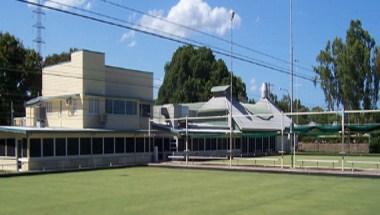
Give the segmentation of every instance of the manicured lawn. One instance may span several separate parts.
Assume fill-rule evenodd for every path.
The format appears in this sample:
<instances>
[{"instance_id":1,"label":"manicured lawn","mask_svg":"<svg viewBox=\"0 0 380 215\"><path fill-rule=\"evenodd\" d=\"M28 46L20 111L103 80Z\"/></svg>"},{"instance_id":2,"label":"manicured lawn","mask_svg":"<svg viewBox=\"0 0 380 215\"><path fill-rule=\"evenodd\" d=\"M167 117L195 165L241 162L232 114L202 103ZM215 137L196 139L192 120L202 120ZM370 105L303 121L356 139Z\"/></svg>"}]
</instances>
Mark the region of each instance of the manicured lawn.
<instances>
[{"instance_id":1,"label":"manicured lawn","mask_svg":"<svg viewBox=\"0 0 380 215\"><path fill-rule=\"evenodd\" d=\"M146 215L159 214L248 214L335 214L380 214L379 198L380 188L380 180L375 179L349 178L253 173L218 171L169 169L161 168L135 167L131 168L93 171L7 178L0 178L0 214L89 214L142 214Z\"/></svg>"}]
</instances>

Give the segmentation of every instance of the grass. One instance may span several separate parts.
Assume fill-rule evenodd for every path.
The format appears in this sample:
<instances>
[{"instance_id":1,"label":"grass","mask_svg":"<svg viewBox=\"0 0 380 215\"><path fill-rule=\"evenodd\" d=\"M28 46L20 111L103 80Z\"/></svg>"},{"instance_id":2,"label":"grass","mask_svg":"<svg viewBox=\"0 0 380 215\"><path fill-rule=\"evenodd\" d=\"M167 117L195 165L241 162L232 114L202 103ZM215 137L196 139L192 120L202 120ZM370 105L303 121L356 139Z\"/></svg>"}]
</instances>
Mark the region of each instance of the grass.
<instances>
[{"instance_id":1,"label":"grass","mask_svg":"<svg viewBox=\"0 0 380 215\"><path fill-rule=\"evenodd\" d=\"M136 168L114 169L82 172L40 175L8 178L0 178L0 208L1 214L117 214L163 214L167 215L176 214L277 214L286 215L307 214L378 214L380 210L378 202L378 195L380 191L380 179L349 178L255 173L199 170L188 170L141 167Z\"/></svg>"},{"instance_id":2,"label":"grass","mask_svg":"<svg viewBox=\"0 0 380 215\"><path fill-rule=\"evenodd\" d=\"M338 155L296 155L296 167L300 167L302 164L301 160L335 160L339 162L333 165L335 169L341 168L341 164L342 156ZM380 156L371 156L364 155L360 156L345 156L345 169L352 169L352 164L346 161L361 161L380 162ZM376 164L355 163L354 168L366 169L370 169L377 170L378 167ZM233 165L254 165L255 162L251 160L233 160ZM273 166L275 162L266 160L256 161L256 166L257 165ZM275 164L277 166L281 165L281 156L267 156L262 158L278 159ZM284 155L284 165L290 166L291 162L291 155ZM212 161L206 161L206 163L218 163L229 164L229 160L216 160ZM318 167L331 168L333 167L332 163L318 163ZM304 162L303 166L309 167L311 166L316 167L317 164L314 162ZM380 171L379 167L378 171Z\"/></svg>"}]
</instances>

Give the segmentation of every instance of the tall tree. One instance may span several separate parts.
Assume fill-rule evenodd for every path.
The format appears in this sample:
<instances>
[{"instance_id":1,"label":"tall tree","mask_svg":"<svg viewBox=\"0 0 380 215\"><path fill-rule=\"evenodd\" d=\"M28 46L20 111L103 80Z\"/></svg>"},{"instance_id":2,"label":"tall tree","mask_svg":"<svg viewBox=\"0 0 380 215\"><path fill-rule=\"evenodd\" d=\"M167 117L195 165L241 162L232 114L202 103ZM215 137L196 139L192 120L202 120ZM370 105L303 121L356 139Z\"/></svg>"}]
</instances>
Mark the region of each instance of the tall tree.
<instances>
[{"instance_id":1,"label":"tall tree","mask_svg":"<svg viewBox=\"0 0 380 215\"><path fill-rule=\"evenodd\" d=\"M34 50L25 48L21 42L9 33L0 33L0 108L0 124L11 124L11 104L13 102L14 116L24 116L24 102L41 93L41 58Z\"/></svg>"},{"instance_id":2,"label":"tall tree","mask_svg":"<svg viewBox=\"0 0 380 215\"><path fill-rule=\"evenodd\" d=\"M314 69L320 81L320 85L324 92L326 101L329 109L334 109L342 106L346 109L371 109L375 108L378 100L379 81L380 75L379 66L376 66L376 61L378 58L378 48L376 48L374 40L368 32L362 28L362 23L358 20L351 21L345 40L336 37L333 42L328 41L324 50L321 50L317 58L318 65Z\"/></svg>"},{"instance_id":3,"label":"tall tree","mask_svg":"<svg viewBox=\"0 0 380 215\"><path fill-rule=\"evenodd\" d=\"M163 83L159 90L157 101L158 104L170 103L193 102L208 100L211 96L210 88L217 85L229 85L230 81L230 74L223 60L220 59L216 60L215 57L210 49L204 47L200 48L195 48L189 45L178 48L173 55L171 61L165 65L165 75ZM247 99L246 91L246 87L243 81L239 77L233 76L233 95L238 98L243 99Z\"/></svg>"},{"instance_id":4,"label":"tall tree","mask_svg":"<svg viewBox=\"0 0 380 215\"><path fill-rule=\"evenodd\" d=\"M53 54L46 56L45 60L44 60L43 64L44 68L46 66L54 65L59 63L66 62L71 60L71 53L76 51L79 49L75 48L70 48L68 52L63 52L59 54Z\"/></svg>"}]
</instances>

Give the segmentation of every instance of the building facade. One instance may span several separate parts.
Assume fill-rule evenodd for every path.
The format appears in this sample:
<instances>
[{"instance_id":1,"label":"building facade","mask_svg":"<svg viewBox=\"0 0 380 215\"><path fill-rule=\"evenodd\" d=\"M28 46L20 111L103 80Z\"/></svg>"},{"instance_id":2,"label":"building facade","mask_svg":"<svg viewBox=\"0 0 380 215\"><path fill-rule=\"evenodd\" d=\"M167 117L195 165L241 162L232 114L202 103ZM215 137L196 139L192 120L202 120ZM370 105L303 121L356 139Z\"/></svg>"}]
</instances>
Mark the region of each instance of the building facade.
<instances>
[{"instance_id":1,"label":"building facade","mask_svg":"<svg viewBox=\"0 0 380 215\"><path fill-rule=\"evenodd\" d=\"M144 164L158 158L163 158L164 142L169 142L170 134L152 131L149 139L147 133L153 102L153 73L122 68L106 65L104 53L82 50L71 54L70 61L42 68L42 96L38 97L26 102L26 115L23 122L19 124L24 126L0 126L0 169L16 169L26 171L56 170L78 168L88 168L117 165L129 165Z\"/></svg>"}]
</instances>

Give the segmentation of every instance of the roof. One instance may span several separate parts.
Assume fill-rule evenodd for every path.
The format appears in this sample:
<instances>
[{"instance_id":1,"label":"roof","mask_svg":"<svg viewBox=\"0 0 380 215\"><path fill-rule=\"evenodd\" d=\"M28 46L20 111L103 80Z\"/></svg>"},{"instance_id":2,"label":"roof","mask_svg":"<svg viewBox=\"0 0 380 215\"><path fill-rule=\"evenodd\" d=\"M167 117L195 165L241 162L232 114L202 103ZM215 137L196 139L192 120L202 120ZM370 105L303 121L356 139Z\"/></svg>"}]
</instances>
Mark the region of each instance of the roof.
<instances>
[{"instance_id":1,"label":"roof","mask_svg":"<svg viewBox=\"0 0 380 215\"><path fill-rule=\"evenodd\" d=\"M54 99L63 99L75 97L79 97L81 95L79 94L67 94L65 95L49 96L42 96L36 97L27 101L25 104L27 106L34 105L41 102L46 101L48 101Z\"/></svg>"},{"instance_id":2,"label":"roof","mask_svg":"<svg viewBox=\"0 0 380 215\"><path fill-rule=\"evenodd\" d=\"M148 132L145 130L121 130L113 129L93 128L66 128L46 127L34 127L14 126L0 126L0 132L14 133L25 134L32 132L55 132L59 133L66 132L71 132L75 133L80 132L80 133L89 132L95 132L93 133L104 132L133 132L137 133L140 132Z\"/></svg>"},{"instance_id":3,"label":"roof","mask_svg":"<svg viewBox=\"0 0 380 215\"><path fill-rule=\"evenodd\" d=\"M232 101L232 111L233 119L236 124L240 129L244 131L263 130L280 130L290 126L291 120L289 117L281 115L281 111L267 99L264 98L259 100L256 104L247 104L241 103L234 99ZM210 115L214 112L220 112L225 111L228 115L231 103L229 98L225 97L212 97L209 101L205 103L199 108L198 113L204 116ZM209 124L206 122L203 122L201 124ZM212 119L208 121L214 121ZM216 125L220 127L220 124ZM210 123L212 126L212 122Z\"/></svg>"},{"instance_id":4,"label":"roof","mask_svg":"<svg viewBox=\"0 0 380 215\"><path fill-rule=\"evenodd\" d=\"M229 85L224 85L222 86L215 86L211 88L211 92L214 93L220 92L224 92L229 89Z\"/></svg>"}]
</instances>

